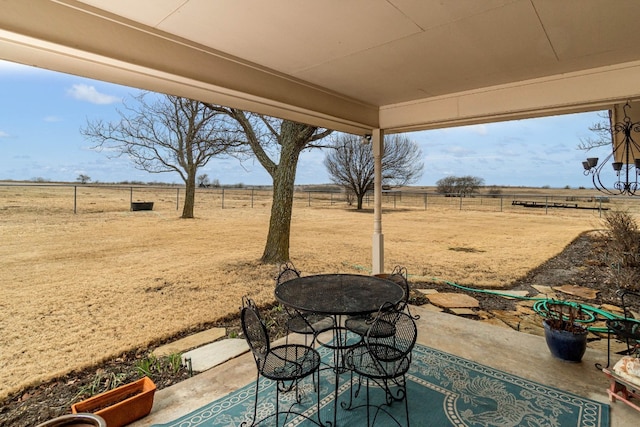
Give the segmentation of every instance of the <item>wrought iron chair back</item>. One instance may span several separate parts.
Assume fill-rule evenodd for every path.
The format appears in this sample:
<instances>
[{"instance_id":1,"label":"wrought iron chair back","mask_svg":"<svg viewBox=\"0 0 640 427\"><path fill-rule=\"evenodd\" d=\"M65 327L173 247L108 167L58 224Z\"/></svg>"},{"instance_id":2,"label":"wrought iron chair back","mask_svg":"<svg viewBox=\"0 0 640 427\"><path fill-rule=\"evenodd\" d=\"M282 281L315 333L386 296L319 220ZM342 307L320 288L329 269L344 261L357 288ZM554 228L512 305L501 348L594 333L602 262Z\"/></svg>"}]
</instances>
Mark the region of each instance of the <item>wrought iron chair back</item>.
<instances>
[{"instance_id":1,"label":"wrought iron chair back","mask_svg":"<svg viewBox=\"0 0 640 427\"><path fill-rule=\"evenodd\" d=\"M603 368L608 368L611 363L611 342L612 336L625 343L628 349L617 354L630 355L636 352L636 356L640 357L640 319L636 319L633 313L636 310L640 310L640 293L624 290L620 290L616 293L620 296L624 318L615 318L606 320L606 325L608 330L607 343L607 364ZM602 369L601 363L595 363L597 369Z\"/></svg>"},{"instance_id":2,"label":"wrought iron chair back","mask_svg":"<svg viewBox=\"0 0 640 427\"><path fill-rule=\"evenodd\" d=\"M279 420L281 415L285 417L284 424L292 416L305 418L319 426L324 425L320 420L320 397L316 385L319 381L320 354L314 349L307 346L296 344L290 344L271 346L268 331L253 300L247 297L242 298L243 305L241 309L241 325L246 340L252 352L257 368L257 376L255 390L255 397L252 420L243 422L241 426L255 426L270 418L275 418L275 425L281 425ZM275 412L264 415L261 419L257 420L258 409L259 383L262 376L276 382ZM315 412L318 419L313 419L301 412L294 409L294 407L301 404L301 394L299 390L300 380L312 375L316 393ZM289 400L290 405L286 411L280 411L280 392L286 393L291 392L295 393L294 398Z\"/></svg>"},{"instance_id":3,"label":"wrought iron chair back","mask_svg":"<svg viewBox=\"0 0 640 427\"><path fill-rule=\"evenodd\" d=\"M607 321L607 326L614 331L614 334L620 339L626 342L627 346L627 354L637 353L640 358L640 319L635 319L634 311L640 310L640 293L627 290L622 290L618 292L620 297L624 315L624 319L618 320L611 320Z\"/></svg>"},{"instance_id":4,"label":"wrought iron chair back","mask_svg":"<svg viewBox=\"0 0 640 427\"><path fill-rule=\"evenodd\" d=\"M382 277L395 283L403 288L404 294L403 298L393 310L400 311L406 311L415 321L421 316L411 314L408 303L410 295L410 286L408 280L408 275L406 267L397 265L389 275L378 275L378 277ZM351 331L364 337L369 332L374 319L372 315L360 315L349 317L345 323L345 327ZM393 328L386 322L380 322L373 333L382 336L388 336L393 333Z\"/></svg>"},{"instance_id":5,"label":"wrought iron chair back","mask_svg":"<svg viewBox=\"0 0 640 427\"><path fill-rule=\"evenodd\" d=\"M332 318L322 315L298 310L285 306L284 309L288 316L287 323L287 329L292 332L305 335L305 346L307 343L307 336L312 336L311 345L315 341L317 334L332 327L334 323ZM280 265L278 274L276 277L276 288L283 283L301 276L300 271L296 269L292 262L289 261Z\"/></svg>"},{"instance_id":6,"label":"wrought iron chair back","mask_svg":"<svg viewBox=\"0 0 640 427\"><path fill-rule=\"evenodd\" d=\"M402 309L402 304L385 303L379 310L372 323L362 343L348 351L346 357L347 366L352 370L352 390L347 409L354 409L361 406L367 406L367 425L374 425L379 413L384 412L396 425L402 425L386 408L394 402L404 400L407 425L409 425L409 419L406 380L405 376L409 369L412 359L411 354L417 339L417 329L414 318L408 313ZM370 381L374 383L385 392L385 401L375 406L370 403L369 386ZM363 378L366 388L366 405L353 404L359 393ZM353 392L353 375L358 375L361 379L354 394ZM393 328L393 333L389 334L380 332L386 331L390 324ZM375 409L373 418L370 413L371 406Z\"/></svg>"},{"instance_id":7,"label":"wrought iron chair back","mask_svg":"<svg viewBox=\"0 0 640 427\"><path fill-rule=\"evenodd\" d=\"M378 312L365 338L365 343L375 362L395 362L405 358L410 358L417 339L417 328L413 317L409 314L402 310L402 304L393 305L392 303L385 303ZM387 372L386 369L394 365L380 364L379 368L387 375L395 376L402 374L397 372ZM393 325L393 333L392 335L382 333L388 329L388 325Z\"/></svg>"},{"instance_id":8,"label":"wrought iron chair back","mask_svg":"<svg viewBox=\"0 0 640 427\"><path fill-rule=\"evenodd\" d=\"M270 345L268 333L265 325L253 300L243 296L243 306L241 312L241 322L243 333L252 353L258 369L260 372L263 369L266 357L270 350Z\"/></svg>"},{"instance_id":9,"label":"wrought iron chair back","mask_svg":"<svg viewBox=\"0 0 640 427\"><path fill-rule=\"evenodd\" d=\"M404 292L404 297L399 306L398 305L398 310L401 311L405 310L416 320L421 317L418 315L411 315L408 304L410 296L410 287L408 279L408 273L407 268L403 266L397 265L392 271L388 279L395 282L403 288Z\"/></svg>"},{"instance_id":10,"label":"wrought iron chair back","mask_svg":"<svg viewBox=\"0 0 640 427\"><path fill-rule=\"evenodd\" d=\"M276 277L276 286L277 286L289 280L300 277L300 271L296 269L294 265L290 261L285 263L280 266L278 274Z\"/></svg>"}]
</instances>

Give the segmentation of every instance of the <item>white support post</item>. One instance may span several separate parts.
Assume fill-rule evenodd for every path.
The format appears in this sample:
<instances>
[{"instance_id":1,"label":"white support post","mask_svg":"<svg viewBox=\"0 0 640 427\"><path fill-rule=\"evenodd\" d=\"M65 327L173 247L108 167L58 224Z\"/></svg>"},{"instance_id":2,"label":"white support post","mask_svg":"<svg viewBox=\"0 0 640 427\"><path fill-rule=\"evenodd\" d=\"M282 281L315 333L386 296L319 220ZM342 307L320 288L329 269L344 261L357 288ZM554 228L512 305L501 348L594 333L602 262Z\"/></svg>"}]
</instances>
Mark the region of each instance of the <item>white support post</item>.
<instances>
[{"instance_id":1,"label":"white support post","mask_svg":"<svg viewBox=\"0 0 640 427\"><path fill-rule=\"evenodd\" d=\"M382 156L384 144L384 131L381 129L372 129L371 143L374 156L374 225L372 247L372 274L379 274L384 272L384 236L382 233Z\"/></svg>"}]
</instances>

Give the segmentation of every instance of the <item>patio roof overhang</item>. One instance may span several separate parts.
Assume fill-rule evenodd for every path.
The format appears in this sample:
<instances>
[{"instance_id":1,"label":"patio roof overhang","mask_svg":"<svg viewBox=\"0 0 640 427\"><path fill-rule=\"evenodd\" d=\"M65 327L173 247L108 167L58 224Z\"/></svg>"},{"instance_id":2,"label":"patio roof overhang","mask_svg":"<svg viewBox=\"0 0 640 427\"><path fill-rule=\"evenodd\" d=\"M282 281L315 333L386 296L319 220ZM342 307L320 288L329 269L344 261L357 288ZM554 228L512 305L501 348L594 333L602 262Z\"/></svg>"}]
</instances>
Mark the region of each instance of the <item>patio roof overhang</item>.
<instances>
[{"instance_id":1,"label":"patio roof overhang","mask_svg":"<svg viewBox=\"0 0 640 427\"><path fill-rule=\"evenodd\" d=\"M153 0L0 0L0 59L155 91L188 97L357 134L373 134L373 143L378 152L385 133L427 129L611 108L613 104L640 97L640 34L635 25L640 12L638 0L488 0L484 1L390 0L261 1ZM377 202L374 229L374 273L382 262L381 210ZM379 178L376 194L380 194Z\"/></svg>"},{"instance_id":2,"label":"patio roof overhang","mask_svg":"<svg viewBox=\"0 0 640 427\"><path fill-rule=\"evenodd\" d=\"M388 133L609 108L614 103L640 96L640 34L634 24L640 14L640 3L634 0L607 1L603 0L492 0L483 2L419 0L286 1L108 0L3 0L0 4L0 58L17 62L151 90L186 96L353 133L367 133L379 127Z\"/></svg>"}]
</instances>

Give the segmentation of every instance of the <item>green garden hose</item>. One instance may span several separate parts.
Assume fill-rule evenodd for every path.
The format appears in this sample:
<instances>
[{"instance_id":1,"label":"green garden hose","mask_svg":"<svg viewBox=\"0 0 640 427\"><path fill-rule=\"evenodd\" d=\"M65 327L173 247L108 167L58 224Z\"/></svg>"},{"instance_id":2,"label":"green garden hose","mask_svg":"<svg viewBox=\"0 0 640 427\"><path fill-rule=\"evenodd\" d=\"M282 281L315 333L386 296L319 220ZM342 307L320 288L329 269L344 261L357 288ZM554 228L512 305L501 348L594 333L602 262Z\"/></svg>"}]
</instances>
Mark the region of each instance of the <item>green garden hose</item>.
<instances>
[{"instance_id":1,"label":"green garden hose","mask_svg":"<svg viewBox=\"0 0 640 427\"><path fill-rule=\"evenodd\" d=\"M625 319L625 317L590 305L563 300L558 300L551 298L528 297L508 294L502 292L482 289L478 289L460 285L453 282L436 278L432 278L431 280L445 283L456 288L467 291L494 295L514 299L534 301L533 310L543 318L549 304L560 304L575 307L580 307L585 318L576 321L583 324L593 323L600 319L608 320L621 319ZM596 333L608 333L607 327L584 326L590 331Z\"/></svg>"},{"instance_id":2,"label":"green garden hose","mask_svg":"<svg viewBox=\"0 0 640 427\"><path fill-rule=\"evenodd\" d=\"M625 317L590 305L575 302L544 297L529 297L514 295L497 291L467 287L450 281L437 278L431 278L430 280L436 282L441 282L465 291L494 295L507 298L534 301L533 310L543 318L549 304L558 304L581 308L584 318L576 321L582 324L586 324L593 323L599 320L608 320L625 319ZM585 326L590 331L596 333L608 333L608 327ZM351 265L359 270L368 271L367 267Z\"/></svg>"}]
</instances>

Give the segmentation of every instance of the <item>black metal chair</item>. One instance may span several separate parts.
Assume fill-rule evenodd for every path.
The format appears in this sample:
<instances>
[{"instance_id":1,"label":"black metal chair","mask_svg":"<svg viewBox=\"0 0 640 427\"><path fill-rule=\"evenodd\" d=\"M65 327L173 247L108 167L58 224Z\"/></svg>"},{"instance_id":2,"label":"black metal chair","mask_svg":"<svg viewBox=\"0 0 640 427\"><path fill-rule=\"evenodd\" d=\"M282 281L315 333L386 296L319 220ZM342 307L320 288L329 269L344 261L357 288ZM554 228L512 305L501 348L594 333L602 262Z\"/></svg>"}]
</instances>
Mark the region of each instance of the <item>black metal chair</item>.
<instances>
[{"instance_id":1,"label":"black metal chair","mask_svg":"<svg viewBox=\"0 0 640 427\"><path fill-rule=\"evenodd\" d=\"M302 413L294 410L294 406L301 405L301 395L298 387L301 380L312 375L315 384L319 383L320 354L314 349L307 346L296 344L288 344L271 347L267 329L253 300L243 296L243 306L241 310L241 323L245 338L252 352L257 368L257 376L255 392L254 413L250 424L246 420L240 426L254 426L275 417L275 426L280 425L280 416L284 415L283 425L289 421L291 416L301 416L319 426L323 426L320 417L320 393L316 391L316 407L317 421ZM275 412L256 421L261 377L265 377L275 382L276 395ZM280 411L280 392L284 393L295 392L295 397L291 406L285 411ZM273 425L272 421L267 425Z\"/></svg>"},{"instance_id":2,"label":"black metal chair","mask_svg":"<svg viewBox=\"0 0 640 427\"><path fill-rule=\"evenodd\" d=\"M333 318L329 316L297 310L290 307L284 306L288 318L286 322L287 330L290 332L301 334L305 336L305 345L307 345L307 337L311 336L312 338L310 345L313 345L318 334L333 327L334 323ZM276 277L276 287L287 281L300 277L300 273L290 261L280 266L278 275ZM288 335L286 341L288 344Z\"/></svg>"},{"instance_id":3,"label":"black metal chair","mask_svg":"<svg viewBox=\"0 0 640 427\"><path fill-rule=\"evenodd\" d=\"M626 355L630 355L635 353L637 357L640 357L640 319L636 319L633 314L633 309L640 313L640 293L634 292L627 290L619 290L618 295L620 295L624 318L622 319L610 319L606 320L608 332L608 358L606 368L610 367L610 353L611 349L610 342L612 334L617 339L626 343L627 350L618 354ZM600 368L599 364L595 365Z\"/></svg>"},{"instance_id":4,"label":"black metal chair","mask_svg":"<svg viewBox=\"0 0 640 427\"><path fill-rule=\"evenodd\" d=\"M410 312L408 302L410 294L410 288L408 280L408 273L406 268L402 266L396 266L389 275L380 276L397 284L403 288L404 292L404 297L394 309L400 311L405 311L416 320L419 319L419 315L413 316ZM345 327L349 330L363 337L367 334L373 322L374 317L370 315L364 316L352 316L345 320ZM382 334L382 336L389 336L394 333L393 328L389 325L379 324L376 333Z\"/></svg>"},{"instance_id":5,"label":"black metal chair","mask_svg":"<svg viewBox=\"0 0 640 427\"><path fill-rule=\"evenodd\" d=\"M346 353L346 365L351 371L351 379L352 385L349 403L342 406L350 410L365 406L367 411L367 425L371 427L382 410L398 425L402 424L389 412L389 407L395 402L404 400L407 425L409 425L409 416L406 381L406 375L411 363L411 353L417 338L417 330L414 318L408 313L402 310L402 304L394 305L386 302L380 309L365 336L362 343L351 349ZM374 413L371 417L370 381L385 392L385 400L376 406ZM363 380L366 387L366 403L358 405L354 404L360 392ZM360 377L354 393L353 389L354 374ZM393 325L394 333L390 335L385 334L389 324Z\"/></svg>"}]
</instances>

